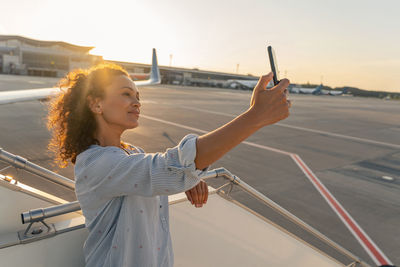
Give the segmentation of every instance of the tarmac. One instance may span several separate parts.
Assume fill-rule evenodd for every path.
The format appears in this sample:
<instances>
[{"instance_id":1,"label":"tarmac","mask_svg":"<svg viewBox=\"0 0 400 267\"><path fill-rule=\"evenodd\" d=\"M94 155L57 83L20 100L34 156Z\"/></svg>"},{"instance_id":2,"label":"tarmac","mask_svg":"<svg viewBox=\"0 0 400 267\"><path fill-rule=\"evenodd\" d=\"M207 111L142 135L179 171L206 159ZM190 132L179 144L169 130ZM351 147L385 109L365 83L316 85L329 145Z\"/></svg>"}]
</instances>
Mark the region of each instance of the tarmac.
<instances>
[{"instance_id":1,"label":"tarmac","mask_svg":"<svg viewBox=\"0 0 400 267\"><path fill-rule=\"evenodd\" d=\"M319 179L389 259L396 265L400 264L400 101L340 96L290 95L293 102L289 118L274 125L264 127L213 164L210 168L224 167L275 202L371 265L375 265L369 256L301 170L287 153L298 154ZM150 87L139 88L142 101L140 124L138 128L126 131L123 135L123 140L143 148L147 152L162 152L178 143L188 133L204 134L221 126L248 109L252 92L226 89L159 85ZM0 147L12 153L26 158L35 163L73 179L73 165L61 170L53 162L54 155L46 149L50 134L46 128L47 102L31 101L0 106ZM234 198L334 257L349 265L349 260L339 255L305 232L235 186L230 195ZM22 76L0 75L0 91L50 87L59 79ZM14 175L22 182L71 201L76 199L73 192L24 172L7 169L0 173ZM207 182L215 188L225 182L213 178ZM0 169L6 167L5 163L0 163Z\"/></svg>"}]
</instances>

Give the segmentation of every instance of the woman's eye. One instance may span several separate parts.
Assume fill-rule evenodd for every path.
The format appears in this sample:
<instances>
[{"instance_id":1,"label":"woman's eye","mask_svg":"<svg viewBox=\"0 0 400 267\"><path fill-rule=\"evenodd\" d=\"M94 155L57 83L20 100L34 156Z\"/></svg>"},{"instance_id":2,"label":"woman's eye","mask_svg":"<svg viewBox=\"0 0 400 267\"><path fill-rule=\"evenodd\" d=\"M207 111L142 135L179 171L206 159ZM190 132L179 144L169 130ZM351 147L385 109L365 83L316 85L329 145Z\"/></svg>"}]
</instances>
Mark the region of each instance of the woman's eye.
<instances>
[{"instance_id":1,"label":"woman's eye","mask_svg":"<svg viewBox=\"0 0 400 267\"><path fill-rule=\"evenodd\" d=\"M124 93L123 94L123 95L130 96L130 93L126 92Z\"/></svg>"}]
</instances>

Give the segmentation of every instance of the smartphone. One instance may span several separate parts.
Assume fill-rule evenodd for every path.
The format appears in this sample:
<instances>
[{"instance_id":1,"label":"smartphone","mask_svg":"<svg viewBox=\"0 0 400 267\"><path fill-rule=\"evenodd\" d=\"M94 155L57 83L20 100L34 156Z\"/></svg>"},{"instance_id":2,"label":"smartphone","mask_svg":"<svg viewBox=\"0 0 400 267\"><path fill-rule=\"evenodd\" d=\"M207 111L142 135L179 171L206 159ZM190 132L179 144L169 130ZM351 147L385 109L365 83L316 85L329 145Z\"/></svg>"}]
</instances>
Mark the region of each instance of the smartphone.
<instances>
[{"instance_id":1,"label":"smartphone","mask_svg":"<svg viewBox=\"0 0 400 267\"><path fill-rule=\"evenodd\" d=\"M278 74L279 76L279 73L276 58L275 53L272 47L270 46L267 47L269 58L270 63L271 67L271 71L273 72L273 81L275 87L278 84L280 80Z\"/></svg>"}]
</instances>

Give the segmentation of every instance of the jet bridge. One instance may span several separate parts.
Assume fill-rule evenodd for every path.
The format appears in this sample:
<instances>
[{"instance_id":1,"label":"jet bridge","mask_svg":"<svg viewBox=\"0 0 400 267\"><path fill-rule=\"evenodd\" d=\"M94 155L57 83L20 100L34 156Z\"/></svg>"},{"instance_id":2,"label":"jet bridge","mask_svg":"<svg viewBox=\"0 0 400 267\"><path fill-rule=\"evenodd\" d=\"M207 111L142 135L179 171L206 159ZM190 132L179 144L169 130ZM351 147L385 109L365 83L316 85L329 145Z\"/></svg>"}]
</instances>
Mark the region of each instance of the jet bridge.
<instances>
[{"instance_id":1,"label":"jet bridge","mask_svg":"<svg viewBox=\"0 0 400 267\"><path fill-rule=\"evenodd\" d=\"M202 179L218 178L225 182L222 186L215 188L209 187L209 196L207 204L200 209L195 209L187 199L185 193L176 194L169 196L170 228L174 252L175 266L330 266L370 266L357 257L278 205L224 168L219 168L207 172ZM0 211L2 215L0 222L0 256L5 266L84 266L83 245L88 233L85 227L85 220L80 211L79 202L69 202L50 194L24 184L11 177L0 175L0 192L1 198ZM301 227L347 258L349 262L343 263L338 261L247 207L231 198L229 194L233 187L237 187L270 207ZM33 173L51 182L55 182L73 191L74 182L15 155L0 149L0 159L14 167ZM189 245L187 240L197 240Z\"/></svg>"}]
</instances>

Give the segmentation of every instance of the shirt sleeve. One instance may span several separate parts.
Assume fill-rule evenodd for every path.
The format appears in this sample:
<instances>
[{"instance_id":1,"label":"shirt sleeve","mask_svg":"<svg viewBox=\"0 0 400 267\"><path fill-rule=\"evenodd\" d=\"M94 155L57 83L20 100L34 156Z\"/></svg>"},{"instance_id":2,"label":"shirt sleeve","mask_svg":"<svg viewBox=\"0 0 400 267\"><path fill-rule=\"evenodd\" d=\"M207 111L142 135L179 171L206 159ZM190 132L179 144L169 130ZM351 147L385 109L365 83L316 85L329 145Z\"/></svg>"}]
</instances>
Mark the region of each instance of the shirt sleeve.
<instances>
[{"instance_id":1,"label":"shirt sleeve","mask_svg":"<svg viewBox=\"0 0 400 267\"><path fill-rule=\"evenodd\" d=\"M186 191L194 187L200 180L200 176L203 172L207 171L209 167L197 171L194 160L196 156L196 141L198 136L194 134L189 134L183 138L177 146L172 148L167 149L165 153L138 153L127 155L122 149L115 147L98 147L83 159L77 160L76 170L75 174L80 181L84 180L86 190L102 198L111 198L126 195L138 195L145 196L168 195L174 194Z\"/></svg>"}]
</instances>

